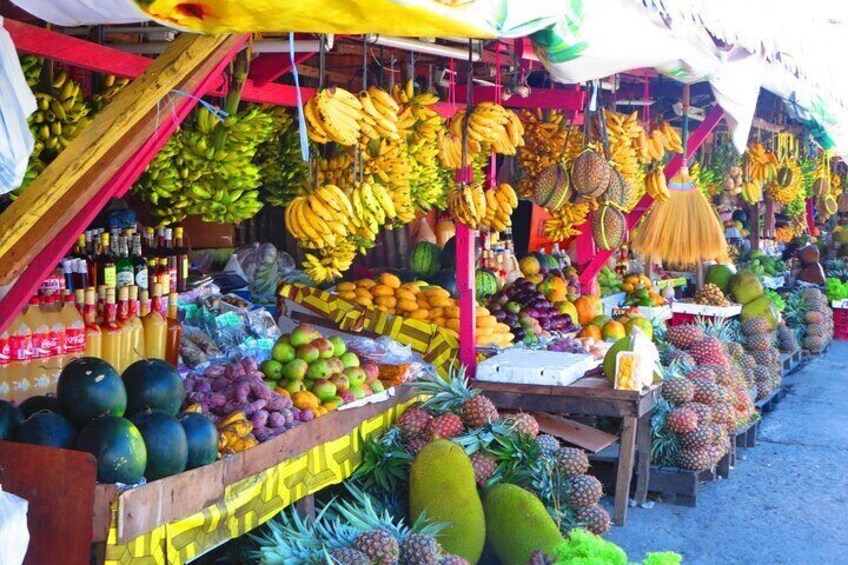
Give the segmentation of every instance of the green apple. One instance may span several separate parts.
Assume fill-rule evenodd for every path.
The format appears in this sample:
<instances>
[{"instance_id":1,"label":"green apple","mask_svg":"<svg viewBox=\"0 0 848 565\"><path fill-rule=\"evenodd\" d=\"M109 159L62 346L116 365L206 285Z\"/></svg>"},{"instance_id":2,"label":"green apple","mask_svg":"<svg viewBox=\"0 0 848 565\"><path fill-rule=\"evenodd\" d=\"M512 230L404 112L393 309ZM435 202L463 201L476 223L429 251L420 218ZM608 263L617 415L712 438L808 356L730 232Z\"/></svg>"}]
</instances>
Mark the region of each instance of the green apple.
<instances>
[{"instance_id":1,"label":"green apple","mask_svg":"<svg viewBox=\"0 0 848 565\"><path fill-rule=\"evenodd\" d=\"M328 339L334 344L334 356L340 357L346 352L347 348L345 343L343 339L339 336L333 336Z\"/></svg>"},{"instance_id":2,"label":"green apple","mask_svg":"<svg viewBox=\"0 0 848 565\"><path fill-rule=\"evenodd\" d=\"M260 364L259 369L264 375L267 380L278 381L281 377L283 368L283 364L279 361L274 359L269 359L264 361Z\"/></svg>"},{"instance_id":3,"label":"green apple","mask_svg":"<svg viewBox=\"0 0 848 565\"><path fill-rule=\"evenodd\" d=\"M278 341L272 348L271 355L273 359L281 363L287 363L296 357L295 348L290 343Z\"/></svg>"}]
</instances>

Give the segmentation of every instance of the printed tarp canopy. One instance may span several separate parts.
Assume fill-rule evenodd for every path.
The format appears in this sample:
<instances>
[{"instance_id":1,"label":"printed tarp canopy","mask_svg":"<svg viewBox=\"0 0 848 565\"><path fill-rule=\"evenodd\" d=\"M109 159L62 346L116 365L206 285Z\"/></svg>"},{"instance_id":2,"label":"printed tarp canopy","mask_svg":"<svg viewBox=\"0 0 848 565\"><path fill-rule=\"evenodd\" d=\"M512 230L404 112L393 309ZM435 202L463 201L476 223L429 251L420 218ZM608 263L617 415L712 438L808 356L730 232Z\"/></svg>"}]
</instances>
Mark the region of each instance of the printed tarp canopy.
<instances>
[{"instance_id":1,"label":"printed tarp canopy","mask_svg":"<svg viewBox=\"0 0 848 565\"><path fill-rule=\"evenodd\" d=\"M499 38L531 37L537 55L557 82L582 82L647 67L684 83L708 81L719 104L724 109L736 148L744 150L761 86L785 99L792 113L807 124L821 146L848 156L848 107L841 98L848 88L838 60L848 47L848 34L840 13L848 10L831 1L818 8L813 4L800 13L794 0L586 0L304 0L297 2L274 0L241 0L237 2L161 0L12 0L31 14L57 25L118 24L154 20L171 27L198 32L303 32L349 34L372 33L398 36Z\"/></svg>"}]
</instances>

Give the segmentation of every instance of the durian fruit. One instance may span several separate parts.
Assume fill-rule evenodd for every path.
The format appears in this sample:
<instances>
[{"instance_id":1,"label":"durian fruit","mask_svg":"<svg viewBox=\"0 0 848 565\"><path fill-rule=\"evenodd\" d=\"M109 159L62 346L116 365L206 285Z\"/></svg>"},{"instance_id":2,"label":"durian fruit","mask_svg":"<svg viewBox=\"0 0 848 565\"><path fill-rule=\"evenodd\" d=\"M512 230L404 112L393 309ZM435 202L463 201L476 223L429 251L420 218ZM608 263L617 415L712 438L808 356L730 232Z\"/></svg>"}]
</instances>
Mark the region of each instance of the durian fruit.
<instances>
[{"instance_id":1,"label":"durian fruit","mask_svg":"<svg viewBox=\"0 0 848 565\"><path fill-rule=\"evenodd\" d=\"M436 440L421 449L413 462L410 473L409 504L410 515L418 517L425 511L427 517L436 522L446 522L450 524L440 535L439 540L445 552L458 555L471 563L478 563L486 540L486 527L483 508L477 489L473 467L469 457L461 447L448 440Z\"/></svg>"},{"instance_id":2,"label":"durian fruit","mask_svg":"<svg viewBox=\"0 0 848 565\"><path fill-rule=\"evenodd\" d=\"M534 551L541 551L548 555L552 555L556 547L563 542L563 538L556 524L548 513L543 503L532 493L515 485L503 483L490 488L486 493L484 504L488 544L503 565L527 565Z\"/></svg>"}]
</instances>

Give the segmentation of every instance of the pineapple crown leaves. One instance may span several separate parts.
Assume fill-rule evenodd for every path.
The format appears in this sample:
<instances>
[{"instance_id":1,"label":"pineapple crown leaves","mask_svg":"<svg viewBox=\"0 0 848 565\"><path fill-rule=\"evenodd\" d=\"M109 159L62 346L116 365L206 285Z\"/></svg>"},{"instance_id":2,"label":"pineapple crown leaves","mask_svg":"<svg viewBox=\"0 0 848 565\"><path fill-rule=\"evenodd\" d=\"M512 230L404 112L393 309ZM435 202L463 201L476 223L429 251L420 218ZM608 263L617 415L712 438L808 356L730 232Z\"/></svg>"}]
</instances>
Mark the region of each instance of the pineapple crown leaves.
<instances>
[{"instance_id":1,"label":"pineapple crown leaves","mask_svg":"<svg viewBox=\"0 0 848 565\"><path fill-rule=\"evenodd\" d=\"M439 415L444 413L457 411L469 400L481 392L470 388L466 367L462 365L452 364L448 379L444 379L434 373L427 374L413 384L413 391L417 394L430 396L422 406Z\"/></svg>"},{"instance_id":2,"label":"pineapple crown leaves","mask_svg":"<svg viewBox=\"0 0 848 565\"><path fill-rule=\"evenodd\" d=\"M724 342L736 341L740 341L741 333L741 326L738 321L730 318L715 318L711 319L697 316L695 320L695 325L704 332L707 336L714 337Z\"/></svg>"},{"instance_id":3,"label":"pineapple crown leaves","mask_svg":"<svg viewBox=\"0 0 848 565\"><path fill-rule=\"evenodd\" d=\"M671 466L676 454L680 450L679 441L676 434L666 428L666 420L673 407L669 402L662 398L660 398L657 403L654 414L651 419L651 430L652 434L651 455L652 460L655 464L663 466Z\"/></svg>"},{"instance_id":4,"label":"pineapple crown leaves","mask_svg":"<svg viewBox=\"0 0 848 565\"><path fill-rule=\"evenodd\" d=\"M665 380L677 377L683 377L696 367L692 364L679 359L675 359L670 362L664 371L663 380Z\"/></svg>"},{"instance_id":5,"label":"pineapple crown leaves","mask_svg":"<svg viewBox=\"0 0 848 565\"><path fill-rule=\"evenodd\" d=\"M413 456L404 449L401 440L401 433L399 428L395 426L386 431L380 438L369 437L363 443L363 461L359 468L353 473L353 478L362 485L364 489L375 492L377 494L394 492L398 489L399 485L407 481Z\"/></svg>"},{"instance_id":6,"label":"pineapple crown leaves","mask_svg":"<svg viewBox=\"0 0 848 565\"><path fill-rule=\"evenodd\" d=\"M348 499L338 499L334 505L332 500L328 505L336 516L347 521L350 526L358 530L358 533L374 530L381 530L389 533L401 542L412 534L422 534L436 537L450 524L439 522L435 522L427 518L426 513L422 512L413 522L411 526L406 524L403 517L397 518L376 498L350 484L345 484L352 498Z\"/></svg>"}]
</instances>

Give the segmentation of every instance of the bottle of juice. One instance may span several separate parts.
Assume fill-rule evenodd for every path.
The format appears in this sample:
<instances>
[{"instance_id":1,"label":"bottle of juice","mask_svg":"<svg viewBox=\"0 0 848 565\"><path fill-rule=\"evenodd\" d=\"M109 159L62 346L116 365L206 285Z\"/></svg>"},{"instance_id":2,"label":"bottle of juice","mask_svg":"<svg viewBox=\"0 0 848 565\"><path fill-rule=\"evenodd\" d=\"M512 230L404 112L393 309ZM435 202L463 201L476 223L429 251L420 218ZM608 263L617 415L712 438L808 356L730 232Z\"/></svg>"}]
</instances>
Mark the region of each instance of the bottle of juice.
<instances>
[{"instance_id":1,"label":"bottle of juice","mask_svg":"<svg viewBox=\"0 0 848 565\"><path fill-rule=\"evenodd\" d=\"M139 294L139 316L142 321L148 314L151 310L151 302L148 290L142 290Z\"/></svg>"},{"instance_id":2,"label":"bottle of juice","mask_svg":"<svg viewBox=\"0 0 848 565\"><path fill-rule=\"evenodd\" d=\"M75 301L75 294L67 293L64 298L64 303L60 315L65 327L65 366L74 359L82 356L85 350L86 342L86 335L84 319L78 310ZM84 292L81 290L78 292L83 294L83 303L84 301Z\"/></svg>"},{"instance_id":3,"label":"bottle of juice","mask_svg":"<svg viewBox=\"0 0 848 565\"><path fill-rule=\"evenodd\" d=\"M120 326L117 321L117 312L116 293L114 288L111 287L106 290L106 302L104 307L103 320L101 324L102 346L102 358L116 368L121 367L123 362L121 349L122 345L122 337L123 333Z\"/></svg>"},{"instance_id":4,"label":"bottle of juice","mask_svg":"<svg viewBox=\"0 0 848 565\"><path fill-rule=\"evenodd\" d=\"M93 287L89 287L86 291L83 312L83 317L85 325L85 346L84 355L88 357L102 358L102 334L99 326L97 322L97 314L96 293Z\"/></svg>"},{"instance_id":5,"label":"bottle of juice","mask_svg":"<svg viewBox=\"0 0 848 565\"><path fill-rule=\"evenodd\" d=\"M125 286L117 289L117 321L121 331L120 342L121 360L120 366L116 366L120 374L131 363L132 349L132 327L129 321L129 299L128 288Z\"/></svg>"},{"instance_id":6,"label":"bottle of juice","mask_svg":"<svg viewBox=\"0 0 848 565\"><path fill-rule=\"evenodd\" d=\"M57 306L55 294L47 294L43 299L40 310L42 315L48 324L48 333L43 346L48 352L48 356L45 364L46 370L49 374L52 382L58 382L59 375L64 367L65 348L66 336L64 323L60 314L60 310Z\"/></svg>"},{"instance_id":7,"label":"bottle of juice","mask_svg":"<svg viewBox=\"0 0 848 565\"><path fill-rule=\"evenodd\" d=\"M82 318L85 304L85 289L81 288L74 291L74 300L76 308Z\"/></svg>"},{"instance_id":8,"label":"bottle of juice","mask_svg":"<svg viewBox=\"0 0 848 565\"><path fill-rule=\"evenodd\" d=\"M169 294L167 314L167 328L166 351L165 359L174 366L178 365L180 346L180 342L183 331L182 325L178 317L178 295L175 291Z\"/></svg>"},{"instance_id":9,"label":"bottle of juice","mask_svg":"<svg viewBox=\"0 0 848 565\"><path fill-rule=\"evenodd\" d=\"M153 286L153 295L150 312L143 318L142 323L144 328L145 354L148 359L165 359L166 349L167 327L168 323L162 314L160 304L162 287L158 283Z\"/></svg>"},{"instance_id":10,"label":"bottle of juice","mask_svg":"<svg viewBox=\"0 0 848 565\"><path fill-rule=\"evenodd\" d=\"M30 363L29 358L31 347L31 330L27 324L25 316L22 312L15 318L7 331L8 335L9 362L6 368L7 379L10 385L11 391L9 399L15 402L22 401L23 397L18 397L19 391L29 383L29 369Z\"/></svg>"},{"instance_id":11,"label":"bottle of juice","mask_svg":"<svg viewBox=\"0 0 848 565\"><path fill-rule=\"evenodd\" d=\"M41 313L40 306L41 301L38 296L34 296L30 300L24 315L27 326L31 329L29 375L29 381L33 386L29 393L42 394L48 392L51 379L50 371L47 366L47 360L49 356L49 344L48 340L49 328L48 322Z\"/></svg>"},{"instance_id":12,"label":"bottle of juice","mask_svg":"<svg viewBox=\"0 0 848 565\"><path fill-rule=\"evenodd\" d=\"M145 358L144 347L144 331L140 316L139 287L135 285L128 286L129 292L129 322L132 327L132 349L131 362Z\"/></svg>"}]
</instances>

